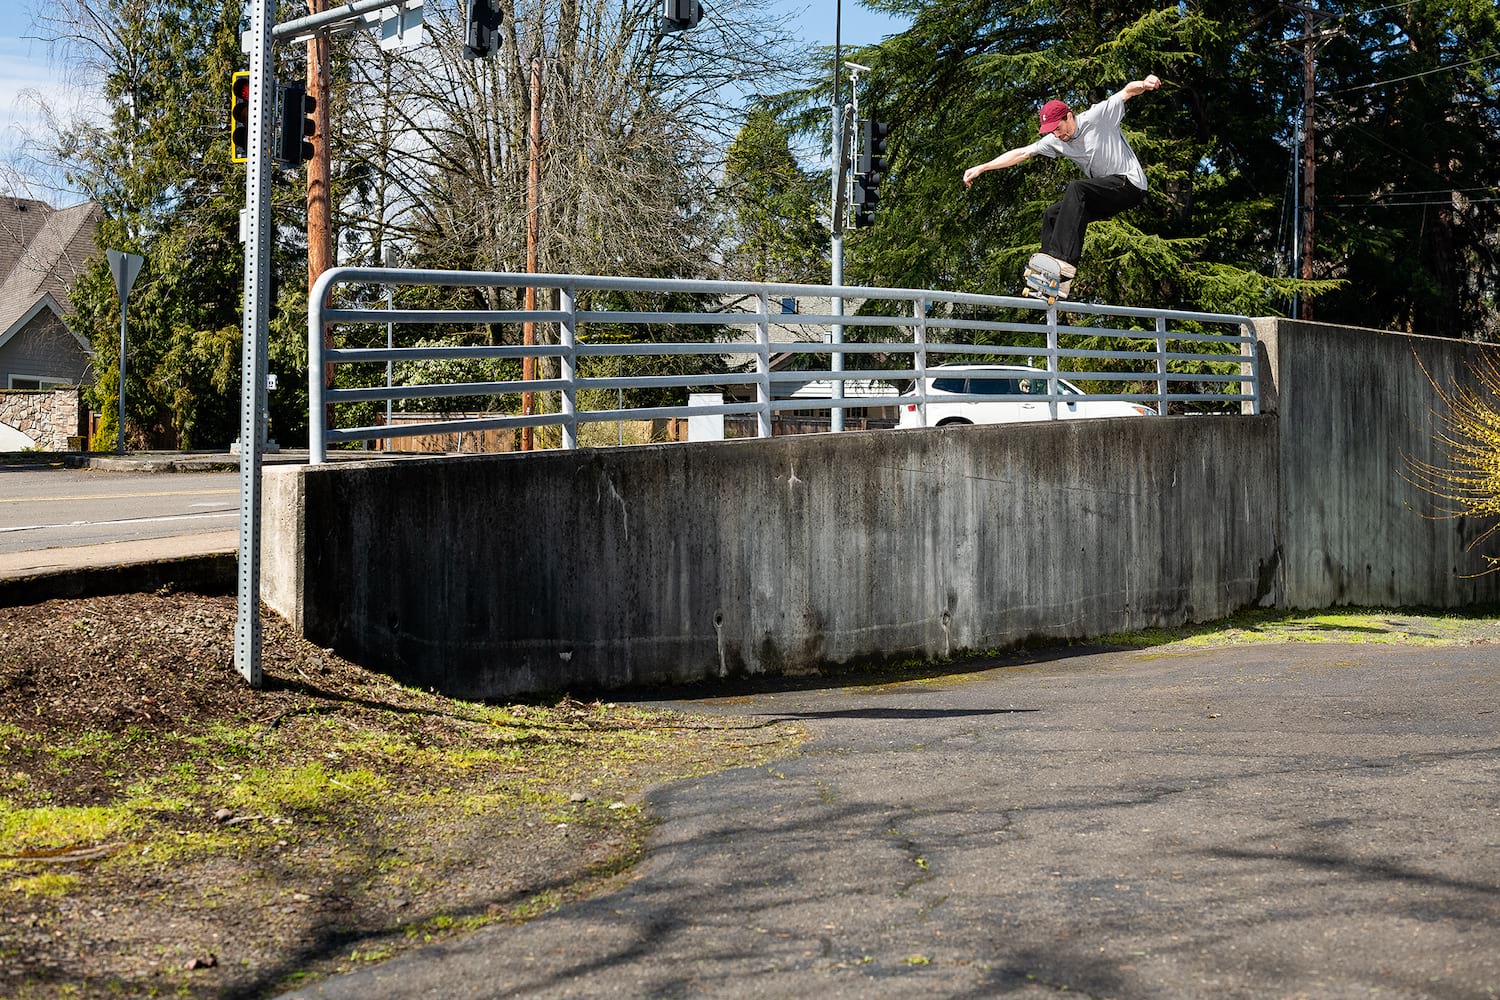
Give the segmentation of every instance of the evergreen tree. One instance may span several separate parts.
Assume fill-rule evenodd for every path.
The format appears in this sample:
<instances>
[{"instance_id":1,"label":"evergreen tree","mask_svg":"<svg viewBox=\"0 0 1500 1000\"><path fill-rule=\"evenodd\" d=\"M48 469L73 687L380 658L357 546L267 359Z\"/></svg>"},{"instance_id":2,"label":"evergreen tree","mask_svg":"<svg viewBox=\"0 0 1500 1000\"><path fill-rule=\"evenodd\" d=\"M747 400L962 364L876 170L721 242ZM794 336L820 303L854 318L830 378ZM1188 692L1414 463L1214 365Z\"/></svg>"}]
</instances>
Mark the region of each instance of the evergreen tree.
<instances>
[{"instance_id":1,"label":"evergreen tree","mask_svg":"<svg viewBox=\"0 0 1500 1000\"><path fill-rule=\"evenodd\" d=\"M1316 319L1446 336L1494 339L1500 332L1495 300L1500 274L1495 248L1500 230L1500 158L1495 155L1494 138L1500 128L1500 19L1492 0L1464 0L1442 3L1417 0L1363 11L1363 4L1325 4L1329 19L1319 22L1316 115L1317 143L1315 261L1320 273L1347 279L1342 289L1317 303Z\"/></svg>"},{"instance_id":2,"label":"evergreen tree","mask_svg":"<svg viewBox=\"0 0 1500 1000\"><path fill-rule=\"evenodd\" d=\"M791 131L767 107L752 107L740 132L728 150L724 187L732 221L725 269L729 276L755 281L826 283L829 277L828 251L830 234L820 220L828 186L828 176L810 175L801 168L790 146Z\"/></svg>"},{"instance_id":3,"label":"evergreen tree","mask_svg":"<svg viewBox=\"0 0 1500 1000\"><path fill-rule=\"evenodd\" d=\"M1273 275L1269 248L1244 238L1243 231L1274 232L1274 206L1263 200L1220 207L1221 193L1238 185L1238 165L1203 119L1196 86L1213 68L1205 66L1205 52L1232 51L1236 25L1214 19L1190 4L1146 12L1124 5L1083 4L1064 0L933 2L929 0L884 0L870 5L912 16L912 28L855 55L872 70L861 113L891 121L891 165L875 227L849 241L850 269L860 282L1014 294L1024 260L1038 248L1041 216L1078 170L1066 161L1033 160L1018 169L990 173L967 191L959 179L964 168L1036 139L1037 108L1049 98L1063 98L1077 111L1151 72L1167 81L1163 88L1129 103L1124 130L1146 169L1152 191L1143 207L1090 226L1074 296L1142 306L1181 307L1264 314L1286 297L1294 282Z\"/></svg>"}]
</instances>

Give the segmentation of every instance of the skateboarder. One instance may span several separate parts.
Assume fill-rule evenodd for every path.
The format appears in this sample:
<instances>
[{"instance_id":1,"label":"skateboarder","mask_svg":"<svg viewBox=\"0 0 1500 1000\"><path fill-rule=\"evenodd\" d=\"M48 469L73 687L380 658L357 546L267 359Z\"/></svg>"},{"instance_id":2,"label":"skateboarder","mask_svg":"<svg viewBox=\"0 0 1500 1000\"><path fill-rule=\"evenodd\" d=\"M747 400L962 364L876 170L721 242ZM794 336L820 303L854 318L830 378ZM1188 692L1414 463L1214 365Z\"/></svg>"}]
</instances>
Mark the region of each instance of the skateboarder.
<instances>
[{"instance_id":1,"label":"skateboarder","mask_svg":"<svg viewBox=\"0 0 1500 1000\"><path fill-rule=\"evenodd\" d=\"M1077 115L1061 100L1050 100L1040 108L1039 140L1029 145L1011 149L982 164L968 168L962 176L966 188L983 172L1016 166L1036 155L1067 157L1083 171L1085 178L1069 182L1062 200L1045 210L1041 233L1041 254L1034 256L1027 266L1027 282L1037 288L1032 275L1055 276L1056 297L1066 298L1082 252L1085 228L1089 222L1109 218L1138 204L1144 199L1148 184L1140 163L1120 130L1125 101L1162 84L1156 75L1148 75Z\"/></svg>"}]
</instances>

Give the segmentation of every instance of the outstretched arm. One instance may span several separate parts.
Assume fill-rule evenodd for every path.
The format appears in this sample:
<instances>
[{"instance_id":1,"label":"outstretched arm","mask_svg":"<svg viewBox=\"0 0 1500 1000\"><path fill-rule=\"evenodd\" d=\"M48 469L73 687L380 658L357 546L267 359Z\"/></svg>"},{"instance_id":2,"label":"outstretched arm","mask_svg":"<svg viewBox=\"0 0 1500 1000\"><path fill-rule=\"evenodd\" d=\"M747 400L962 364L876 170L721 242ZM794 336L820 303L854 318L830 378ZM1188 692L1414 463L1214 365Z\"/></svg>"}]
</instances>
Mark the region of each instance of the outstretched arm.
<instances>
[{"instance_id":1,"label":"outstretched arm","mask_svg":"<svg viewBox=\"0 0 1500 1000\"><path fill-rule=\"evenodd\" d=\"M974 179L984 172L996 169L1003 169L1016 166L1033 156L1030 147L1019 147L1007 151L984 163L966 169L963 175L963 181L966 187L971 185Z\"/></svg>"},{"instance_id":2,"label":"outstretched arm","mask_svg":"<svg viewBox=\"0 0 1500 1000\"><path fill-rule=\"evenodd\" d=\"M1157 90L1161 84L1160 78L1153 74L1147 76L1142 80L1132 82L1127 84L1118 94L1122 101L1135 97L1149 90Z\"/></svg>"}]
</instances>

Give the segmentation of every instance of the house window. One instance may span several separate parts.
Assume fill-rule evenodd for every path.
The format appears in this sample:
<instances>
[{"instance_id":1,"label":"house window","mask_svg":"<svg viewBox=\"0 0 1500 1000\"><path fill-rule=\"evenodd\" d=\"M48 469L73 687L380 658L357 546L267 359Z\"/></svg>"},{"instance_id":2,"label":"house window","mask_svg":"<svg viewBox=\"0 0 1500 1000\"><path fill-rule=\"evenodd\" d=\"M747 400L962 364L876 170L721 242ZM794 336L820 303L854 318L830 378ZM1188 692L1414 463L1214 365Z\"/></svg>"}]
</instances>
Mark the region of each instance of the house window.
<instances>
[{"instance_id":1,"label":"house window","mask_svg":"<svg viewBox=\"0 0 1500 1000\"><path fill-rule=\"evenodd\" d=\"M41 376L24 376L10 375L8 381L8 388L22 390L37 390L71 386L78 384L73 380Z\"/></svg>"}]
</instances>

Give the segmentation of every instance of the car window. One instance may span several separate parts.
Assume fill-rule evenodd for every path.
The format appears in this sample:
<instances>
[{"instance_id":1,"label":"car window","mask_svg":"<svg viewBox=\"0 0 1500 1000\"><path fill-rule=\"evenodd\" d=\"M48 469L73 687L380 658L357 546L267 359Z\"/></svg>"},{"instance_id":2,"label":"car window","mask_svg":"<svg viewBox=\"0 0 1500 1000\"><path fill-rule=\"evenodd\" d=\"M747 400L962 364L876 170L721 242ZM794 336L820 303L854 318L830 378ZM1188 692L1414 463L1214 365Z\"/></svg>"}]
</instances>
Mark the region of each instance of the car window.
<instances>
[{"instance_id":1,"label":"car window","mask_svg":"<svg viewBox=\"0 0 1500 1000\"><path fill-rule=\"evenodd\" d=\"M947 392L960 393L964 393L964 379L960 378L938 378L933 380L932 387L934 390Z\"/></svg>"},{"instance_id":2,"label":"car window","mask_svg":"<svg viewBox=\"0 0 1500 1000\"><path fill-rule=\"evenodd\" d=\"M1045 378L1020 379L1021 392L1032 395L1046 395L1048 391L1048 384ZM1057 391L1059 395L1080 394L1079 390L1060 378L1057 383Z\"/></svg>"},{"instance_id":3,"label":"car window","mask_svg":"<svg viewBox=\"0 0 1500 1000\"><path fill-rule=\"evenodd\" d=\"M972 377L969 381L969 390L972 394L981 395L1005 395L1017 393L1015 379L1006 378Z\"/></svg>"}]
</instances>

